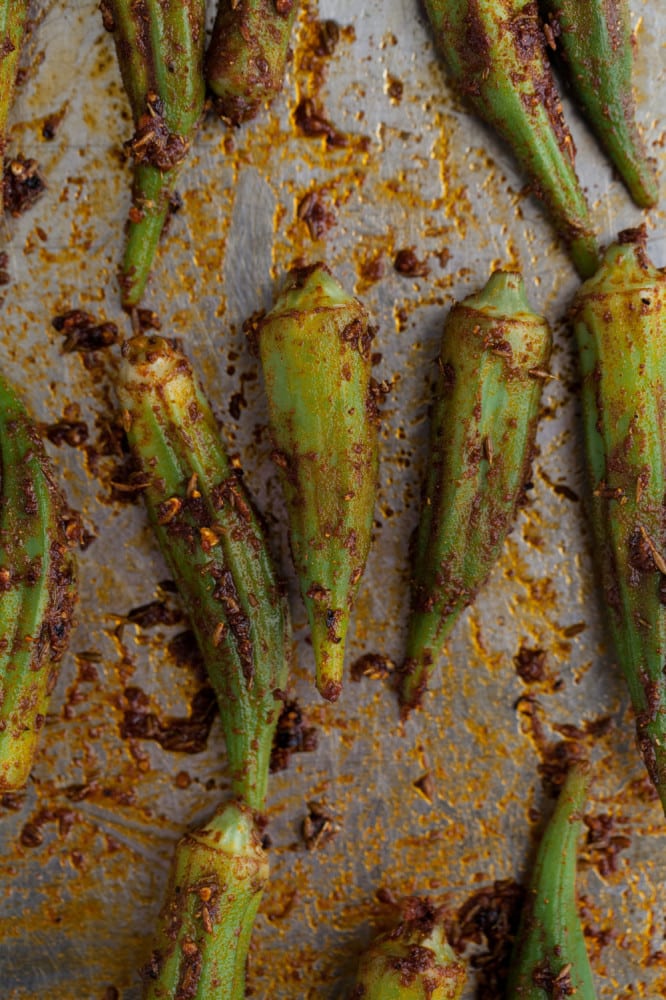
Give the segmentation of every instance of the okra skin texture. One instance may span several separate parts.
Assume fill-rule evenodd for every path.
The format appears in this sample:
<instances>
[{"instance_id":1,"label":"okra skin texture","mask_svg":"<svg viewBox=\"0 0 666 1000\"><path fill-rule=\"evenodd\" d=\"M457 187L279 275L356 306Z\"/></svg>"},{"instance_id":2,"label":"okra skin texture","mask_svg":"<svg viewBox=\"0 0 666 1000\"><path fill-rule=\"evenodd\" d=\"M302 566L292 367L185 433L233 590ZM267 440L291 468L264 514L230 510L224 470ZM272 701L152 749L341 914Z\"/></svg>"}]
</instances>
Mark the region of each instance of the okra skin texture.
<instances>
[{"instance_id":1,"label":"okra skin texture","mask_svg":"<svg viewBox=\"0 0 666 1000\"><path fill-rule=\"evenodd\" d=\"M259 812L264 806L272 741L280 709L279 696L287 684L290 643L290 620L284 591L276 576L261 525L241 479L231 465L222 446L216 419L186 357L162 338L137 336L127 343L117 386L130 447L147 479L144 497L150 522L180 593L218 699L226 744L233 795Z\"/></svg>"},{"instance_id":2,"label":"okra skin texture","mask_svg":"<svg viewBox=\"0 0 666 1000\"><path fill-rule=\"evenodd\" d=\"M138 304L143 294L182 164L188 155L192 138L203 112L205 96L203 65L205 41L205 1L200 0L103 0L100 4L104 26L113 34L121 74L133 116L136 133L126 145L134 161L132 200L120 280L123 306L129 310Z\"/></svg>"},{"instance_id":3,"label":"okra skin texture","mask_svg":"<svg viewBox=\"0 0 666 1000\"><path fill-rule=\"evenodd\" d=\"M531 310L520 274L496 270L482 291L454 306L445 323L439 359L439 374L432 416L428 468L413 557L412 580L412 611L409 623L406 658L400 673L399 694L404 713L420 705L437 655L463 610L471 603L497 561L513 523L530 474L542 384L550 354L551 334L547 322Z\"/></svg>"},{"instance_id":4,"label":"okra skin texture","mask_svg":"<svg viewBox=\"0 0 666 1000\"><path fill-rule=\"evenodd\" d=\"M546 828L539 847L529 886L511 962L507 996L513 1000L538 1000L575 995L576 1000L595 1000L593 978L575 898L576 858L577 844L583 825L583 813L589 786L589 772L586 764L577 764L572 768L561 790L555 810Z\"/></svg>"},{"instance_id":5,"label":"okra skin texture","mask_svg":"<svg viewBox=\"0 0 666 1000\"><path fill-rule=\"evenodd\" d=\"M76 568L69 537L73 523L67 505L55 482L39 434L12 386L0 375L0 791L17 791L26 784L46 717L49 698L57 680L60 661L67 647L76 598Z\"/></svg>"},{"instance_id":6,"label":"okra skin texture","mask_svg":"<svg viewBox=\"0 0 666 1000\"><path fill-rule=\"evenodd\" d=\"M329 700L337 700L342 686L345 641L353 603L369 552L378 470L378 419L373 392L370 347L373 336L364 307L338 284L324 265L294 270L273 308L257 326L258 346L267 398L274 453L286 499L291 550L311 628L318 691Z\"/></svg>"},{"instance_id":7,"label":"okra skin texture","mask_svg":"<svg viewBox=\"0 0 666 1000\"><path fill-rule=\"evenodd\" d=\"M231 1000L245 1000L246 964L253 924L269 875L269 864L251 810L237 803L228 803L223 806L205 826L185 835L177 846L165 905L161 914L155 946L149 964L145 970L144 1000L175 1000L186 997L190 1000L210 1000L215 997Z\"/></svg>"},{"instance_id":8,"label":"okra skin texture","mask_svg":"<svg viewBox=\"0 0 666 1000\"><path fill-rule=\"evenodd\" d=\"M378 936L361 957L354 987L347 1000L460 1000L466 981L466 967L453 951L447 941L442 922L429 923L416 920L406 920L393 929Z\"/></svg>"},{"instance_id":9,"label":"okra skin texture","mask_svg":"<svg viewBox=\"0 0 666 1000\"><path fill-rule=\"evenodd\" d=\"M496 131L511 148L528 175L534 193L543 200L560 235L567 246L574 265L583 278L592 275L598 263L598 252L586 201L575 171L574 161L575 147L563 116L560 100L546 54L544 37L535 0L424 0L434 32L436 44L442 56L451 81L473 112Z\"/></svg>"},{"instance_id":10,"label":"okra skin texture","mask_svg":"<svg viewBox=\"0 0 666 1000\"><path fill-rule=\"evenodd\" d=\"M206 81L214 97L214 106L221 117L236 126L255 117L262 103L269 102L282 90L292 30L297 10L297 0L219 0L216 18L205 62Z\"/></svg>"},{"instance_id":11,"label":"okra skin texture","mask_svg":"<svg viewBox=\"0 0 666 1000\"><path fill-rule=\"evenodd\" d=\"M632 89L633 56L631 22L628 0L585 0L540 0L544 11L549 16L557 48L563 52L565 69L575 95L588 121L616 167L636 204L646 209L658 202L659 188L635 120L635 107Z\"/></svg>"},{"instance_id":12,"label":"okra skin texture","mask_svg":"<svg viewBox=\"0 0 666 1000\"><path fill-rule=\"evenodd\" d=\"M628 684L636 719L638 743L648 771L666 811L666 681L663 670L666 651L666 505L666 277L646 256L643 230L630 230L620 235L620 241L609 248L597 275L581 287L574 305L573 318L582 381L581 398L589 494L588 506L605 619L614 643L617 659Z\"/></svg>"},{"instance_id":13,"label":"okra skin texture","mask_svg":"<svg viewBox=\"0 0 666 1000\"><path fill-rule=\"evenodd\" d=\"M28 0L0 0L0 165L3 159L6 147L6 133L9 114L13 101L20 54L25 32L28 9ZM0 215L3 207L3 196L2 183L0 183Z\"/></svg>"}]
</instances>

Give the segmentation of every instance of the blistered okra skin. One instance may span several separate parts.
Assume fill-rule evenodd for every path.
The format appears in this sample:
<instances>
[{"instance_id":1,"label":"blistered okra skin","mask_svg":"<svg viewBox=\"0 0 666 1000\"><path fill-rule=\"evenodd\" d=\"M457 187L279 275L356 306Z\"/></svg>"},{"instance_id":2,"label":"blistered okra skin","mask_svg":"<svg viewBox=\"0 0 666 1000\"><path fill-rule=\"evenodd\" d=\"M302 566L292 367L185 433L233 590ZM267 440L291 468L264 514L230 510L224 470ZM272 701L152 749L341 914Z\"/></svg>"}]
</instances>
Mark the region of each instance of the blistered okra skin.
<instances>
[{"instance_id":1,"label":"blistered okra skin","mask_svg":"<svg viewBox=\"0 0 666 1000\"><path fill-rule=\"evenodd\" d=\"M20 790L27 782L63 654L67 648L76 598L76 570L71 545L75 523L55 482L39 434L12 386L0 375L0 791Z\"/></svg>"},{"instance_id":2,"label":"blistered okra skin","mask_svg":"<svg viewBox=\"0 0 666 1000\"><path fill-rule=\"evenodd\" d=\"M216 19L206 57L205 67L206 81L214 96L214 105L221 117L237 126L255 117L262 103L271 101L282 89L289 49L290 39L297 9L297 0L219 0Z\"/></svg>"},{"instance_id":3,"label":"blistered okra skin","mask_svg":"<svg viewBox=\"0 0 666 1000\"><path fill-rule=\"evenodd\" d=\"M144 496L151 525L181 594L218 700L225 738L233 794L258 812L264 807L272 741L280 710L280 694L286 688L290 648L290 620L284 591L276 576L262 528L242 480L226 456L215 417L187 358L162 338L138 336L126 343L118 383L118 393L131 449L147 479Z\"/></svg>"},{"instance_id":4,"label":"blistered okra skin","mask_svg":"<svg viewBox=\"0 0 666 1000\"><path fill-rule=\"evenodd\" d=\"M420 902L421 915L412 919L405 919L394 928L378 936L361 957L354 987L347 1000L460 1000L466 981L466 966L455 954L447 941L441 915L431 907L428 900L411 900L412 908L416 908Z\"/></svg>"},{"instance_id":5,"label":"blistered okra skin","mask_svg":"<svg viewBox=\"0 0 666 1000\"><path fill-rule=\"evenodd\" d=\"M13 101L19 58L25 32L28 8L28 0L0 0L0 166L2 163L6 146L6 132L9 113ZM3 186L0 181L0 214L2 213L3 199Z\"/></svg>"},{"instance_id":6,"label":"blistered okra skin","mask_svg":"<svg viewBox=\"0 0 666 1000\"><path fill-rule=\"evenodd\" d=\"M511 962L507 995L510 1000L546 1000L550 998L575 996L576 1000L596 1000L593 979L575 896L576 862L577 844L583 825L583 813L589 786L589 769L585 763L578 763L571 769L561 790L555 810L543 834L532 873Z\"/></svg>"},{"instance_id":7,"label":"blistered okra skin","mask_svg":"<svg viewBox=\"0 0 666 1000\"><path fill-rule=\"evenodd\" d=\"M576 97L587 119L611 158L635 202L642 207L652 207L658 200L658 185L635 120L635 107L632 88L633 52L629 0L584 0L539 0L550 20L551 36L556 47L563 52L565 69Z\"/></svg>"},{"instance_id":8,"label":"blistered okra skin","mask_svg":"<svg viewBox=\"0 0 666 1000\"><path fill-rule=\"evenodd\" d=\"M424 1L449 78L467 104L481 120L493 127L510 146L529 177L534 192L544 201L554 224L568 248L576 268L584 278L593 274L598 262L598 253L586 201L575 171L573 141L564 120L560 100L546 54L544 36L535 0L430 0Z\"/></svg>"},{"instance_id":9,"label":"blistered okra skin","mask_svg":"<svg viewBox=\"0 0 666 1000\"><path fill-rule=\"evenodd\" d=\"M616 657L627 681L635 713L639 748L666 812L666 680L664 673L666 639L666 275L651 264L645 250L645 230L629 230L608 249L598 273L581 287L574 305L573 324L577 340L582 381L581 396L589 492L589 510L604 616L614 642Z\"/></svg>"},{"instance_id":10,"label":"blistered okra skin","mask_svg":"<svg viewBox=\"0 0 666 1000\"><path fill-rule=\"evenodd\" d=\"M336 701L342 686L345 641L353 603L369 552L378 470L378 419L373 390L370 347L373 336L365 309L358 300L347 294L322 263L293 271L273 308L257 326L258 345L268 403L270 427L275 448L273 456L280 473L288 510L291 549L310 623L316 667L316 684L322 696Z\"/></svg>"},{"instance_id":11,"label":"blistered okra skin","mask_svg":"<svg viewBox=\"0 0 666 1000\"><path fill-rule=\"evenodd\" d=\"M127 240L121 268L122 305L129 310L138 304L143 294L182 164L188 155L192 138L203 112L205 93L203 66L205 39L205 0L100 0L104 26L113 34L123 83L129 99L136 132L127 146L134 162L132 201L127 229Z\"/></svg>"},{"instance_id":12,"label":"blistered okra skin","mask_svg":"<svg viewBox=\"0 0 666 1000\"><path fill-rule=\"evenodd\" d=\"M228 803L221 808L205 826L185 835L178 844L167 893L167 900L161 915L156 941L149 964L144 971L144 1000L214 1000L245 1000L246 964L253 924L269 874L269 864L251 810L236 803Z\"/></svg>"},{"instance_id":13,"label":"blistered okra skin","mask_svg":"<svg viewBox=\"0 0 666 1000\"><path fill-rule=\"evenodd\" d=\"M495 564L511 529L529 477L537 423L541 388L551 349L551 333L546 321L531 310L519 273L495 271L482 291L454 306L445 323L439 359L439 374L431 422L428 469L414 551L412 571L412 606L405 659L399 677L399 694L404 713L419 706L439 651L462 612L473 600Z\"/></svg>"}]
</instances>

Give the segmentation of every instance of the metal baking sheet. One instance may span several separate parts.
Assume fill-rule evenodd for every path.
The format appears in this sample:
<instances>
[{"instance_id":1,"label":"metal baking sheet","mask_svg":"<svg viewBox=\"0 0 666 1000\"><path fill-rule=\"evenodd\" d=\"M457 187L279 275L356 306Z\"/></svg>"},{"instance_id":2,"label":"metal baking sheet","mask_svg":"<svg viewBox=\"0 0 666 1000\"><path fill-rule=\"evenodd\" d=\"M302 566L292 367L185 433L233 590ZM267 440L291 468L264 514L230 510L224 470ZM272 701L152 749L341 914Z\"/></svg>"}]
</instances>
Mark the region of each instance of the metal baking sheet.
<instances>
[{"instance_id":1,"label":"metal baking sheet","mask_svg":"<svg viewBox=\"0 0 666 1000\"><path fill-rule=\"evenodd\" d=\"M292 688L319 738L316 751L299 754L271 780L269 809L272 875L253 936L249 984L256 998L344 997L360 950L387 915L375 892L428 893L454 908L495 879L523 879L550 801L538 770L560 727L610 718L606 732L583 738L596 767L589 817L608 817L606 841L583 843L579 887L599 998L666 996L664 817L648 791L634 743L628 698L607 644L595 591L583 511L574 354L564 318L578 279L507 150L465 112L447 86L417 0L312 0L302 8L284 94L256 121L233 133L211 117L202 126L180 185L183 204L163 241L145 303L161 316L164 333L183 339L222 421L224 437L269 523L275 555L290 583L295 652ZM224 745L217 720L201 753L172 752L155 741L123 736L131 705L165 719L184 716L201 681L175 658L170 640L184 624L140 628L127 620L128 611L155 599L168 574L148 531L142 507L113 501L109 483L119 456L102 454L114 405L112 384L118 349L100 353L92 364L65 352L49 320L67 308L80 307L129 331L118 305L116 273L129 197L129 167L121 152L132 127L111 46L94 0L46 4L34 26L12 121L11 148L40 161L49 189L32 211L3 223L11 282L2 292L2 368L20 385L36 417L46 425L76 413L89 429L87 443L48 447L73 504L96 537L81 559L79 622L56 689L33 777L24 795L0 801L0 994L9 999L136 1000L176 840L188 825L204 820L226 792ZM449 640L424 710L402 727L389 680L349 678L337 705L322 704L312 688L312 660L304 614L288 557L283 502L270 455L265 404L256 364L241 330L246 316L269 304L287 266L319 258L364 299L377 324L378 376L393 383L385 410L374 545L357 603L347 662L371 651L400 660L408 602L407 543L415 524L425 457L428 406L442 321L453 300L480 286L495 266L522 266L531 300L555 325L555 380L546 384L531 495L488 585ZM631 0L637 34L636 89L639 121L665 176L664 18L660 3ZM565 97L578 152L578 166L602 242L642 218ZM349 139L340 149L303 134L294 124L294 109L308 96ZM329 810L334 837L307 850L300 829L313 799ZM527 686L513 661L522 646L546 651L545 679ZM298 204L316 190L330 218L318 239L298 215ZM410 279L392 267L397 251L406 247L428 264L428 275ZM664 213L649 214L650 254L666 265ZM342 29L333 55L316 54L319 21L334 19ZM62 118L51 140L44 137L44 123L51 115ZM477 995L474 975L464 996Z\"/></svg>"}]
</instances>

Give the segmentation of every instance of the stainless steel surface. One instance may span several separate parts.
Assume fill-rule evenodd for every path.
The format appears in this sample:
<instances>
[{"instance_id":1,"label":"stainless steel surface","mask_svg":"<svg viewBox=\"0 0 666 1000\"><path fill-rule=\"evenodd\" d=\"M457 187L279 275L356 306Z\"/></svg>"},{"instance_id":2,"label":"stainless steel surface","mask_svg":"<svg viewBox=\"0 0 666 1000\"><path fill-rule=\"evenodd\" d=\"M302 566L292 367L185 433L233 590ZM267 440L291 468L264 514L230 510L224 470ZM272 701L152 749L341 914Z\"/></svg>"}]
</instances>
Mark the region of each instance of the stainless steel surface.
<instances>
[{"instance_id":1,"label":"stainless steel surface","mask_svg":"<svg viewBox=\"0 0 666 1000\"><path fill-rule=\"evenodd\" d=\"M374 891L428 892L457 905L482 883L524 876L540 817L551 808L536 771L541 757L526 715L515 704L528 690L512 663L521 643L547 650L548 680L532 686L547 740L557 739L553 725L612 716L611 729L588 743L596 768L591 815L610 814L630 842L617 856L617 870L602 875L596 851L588 849L578 878L599 998L666 996L663 815L646 794L627 696L608 649L595 596L582 505L573 352L563 319L578 280L506 149L466 114L447 88L417 0L322 0L303 9L284 95L255 122L232 134L211 118L204 123L179 187L185 204L162 244L145 304L159 312L165 333L182 338L222 419L225 438L269 522L276 554L290 580L295 632L294 690L320 735L317 753L295 755L288 770L273 776L270 790L271 882L254 932L250 976L253 997L344 997L358 952L382 915ZM394 697L387 682L348 679L339 704L323 705L314 691L306 622L288 558L283 505L270 453L261 383L240 327L250 312L268 305L284 271L294 260L322 258L365 300L378 325L379 375L393 381L383 424L381 481L374 546L361 590L348 650L348 663L370 650L401 658L407 603L407 544L415 522L425 454L428 400L442 320L452 300L481 285L495 265L522 265L531 299L556 327L555 380L545 386L533 491L490 581L449 641L425 708L401 729ZM95 475L84 449L49 448L72 501L98 535L81 560L79 623L59 681L31 785L15 808L0 808L0 994L13 1000L42 997L136 1000L175 841L186 826L205 817L225 793L224 746L217 722L202 754L167 753L156 742L121 737L125 688L140 687L160 715L184 715L197 680L164 652L166 638L183 626L142 630L123 621L129 609L152 600L167 572L149 535L142 507L110 503L108 481L115 459L102 457ZM129 197L129 171L119 152L132 129L110 41L102 29L96 0L72 0L48 5L30 40L29 69L14 110L10 149L38 158L49 183L47 195L24 217L5 220L12 283L2 291L2 359L40 420L53 423L67 404L78 404L94 443L112 404L113 350L90 372L77 354L64 354L49 318L75 305L128 326L120 311L115 277ZM660 4L632 0L638 39L636 82L639 118L663 176L666 168L664 17ZM566 100L578 150L578 164L602 242L642 218ZM300 96L314 95L336 126L351 136L347 148L333 149L298 132L291 117ZM326 801L341 828L330 844L308 853L298 831L311 799ZM301 198L322 186L336 223L316 242L295 213ZM332 58L312 57L312 20L332 17L345 28ZM411 245L431 269L428 278L410 279L392 269L395 251ZM651 256L666 265L664 213L648 216ZM53 141L41 137L45 117L62 110L65 115ZM431 803L413 785L428 770L435 785ZM230 415L230 401L242 391L240 416ZM27 847L31 822L43 839Z\"/></svg>"}]
</instances>

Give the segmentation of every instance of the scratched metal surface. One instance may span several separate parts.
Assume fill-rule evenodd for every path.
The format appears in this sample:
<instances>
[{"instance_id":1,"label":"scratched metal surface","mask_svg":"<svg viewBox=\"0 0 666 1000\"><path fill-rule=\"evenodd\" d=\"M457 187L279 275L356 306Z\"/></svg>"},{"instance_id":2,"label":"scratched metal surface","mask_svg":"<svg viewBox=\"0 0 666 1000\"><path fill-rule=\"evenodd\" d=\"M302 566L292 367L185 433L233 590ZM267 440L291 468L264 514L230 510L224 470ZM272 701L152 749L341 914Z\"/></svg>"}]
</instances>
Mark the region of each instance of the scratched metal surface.
<instances>
[{"instance_id":1,"label":"scratched metal surface","mask_svg":"<svg viewBox=\"0 0 666 1000\"><path fill-rule=\"evenodd\" d=\"M512 663L521 644L547 650L547 680L531 688L547 740L558 738L553 726L612 716L611 730L588 744L596 768L590 815L610 814L625 841L614 872L605 873L594 850L584 847L579 882L599 998L657 997L666 994L663 816L645 793L626 695L605 641L595 597L584 521L572 351L562 318L578 281L506 150L464 112L447 87L416 0L312 1L302 15L284 95L257 121L232 135L211 118L204 123L179 187L185 203L163 243L145 304L159 311L165 333L182 337L224 422L224 435L271 527L276 556L290 581L295 633L294 691L320 735L317 752L299 755L272 779L269 808L272 874L253 938L250 984L255 998L344 997L358 952L383 916L375 891L426 892L457 907L474 889L497 878L523 878L541 818L551 809L536 770L542 753L517 700L528 691ZM407 550L425 457L428 400L442 319L454 298L482 285L494 265L523 265L530 296L556 328L555 380L545 386L533 491L492 578L449 642L425 709L400 730L395 701L386 681L349 681L337 706L323 705L313 692L305 620L288 558L283 507L270 453L262 388L240 327L250 312L268 305L282 273L294 260L323 258L366 302L378 326L379 375L394 382L385 413L374 547L358 600L347 661L373 650L400 659L407 606ZM129 609L152 600L166 571L149 535L141 508L108 501L113 459L102 458L94 475L83 449L48 446L68 493L98 537L82 556L79 622L58 684L30 787L12 808L0 807L0 994L13 1000L42 997L136 1000L175 841L188 824L203 820L225 793L224 746L217 722L202 753L187 755L121 736L125 688L139 687L160 715L185 716L196 679L165 654L165 640L182 626L142 630L122 622ZM40 160L49 192L30 213L4 222L12 283L2 291L2 361L40 420L50 424L76 403L94 442L113 398L110 385L118 355L110 350L91 372L78 354L64 354L49 318L75 305L124 325L114 280L128 198L129 171L119 152L131 126L109 38L102 31L96 0L48 4L30 40L27 75L14 108L10 148ZM660 4L632 0L639 41L636 72L638 115L653 154L666 172L664 32ZM579 165L602 241L641 218L568 102ZM327 151L322 141L298 134L291 115L302 96L314 96L338 128L350 135L348 148ZM299 829L310 799L326 802L341 829L317 851L306 851ZM335 222L318 241L296 217L296 205L313 188L321 189ZM345 29L331 58L312 57L313 21L332 17ZM402 277L391 267L396 250L412 245L431 270L427 278ZM650 249L657 264L666 265L664 211L649 215ZM45 117L62 111L62 123L50 142L41 135ZM429 802L414 785L427 771L433 784Z\"/></svg>"}]
</instances>

